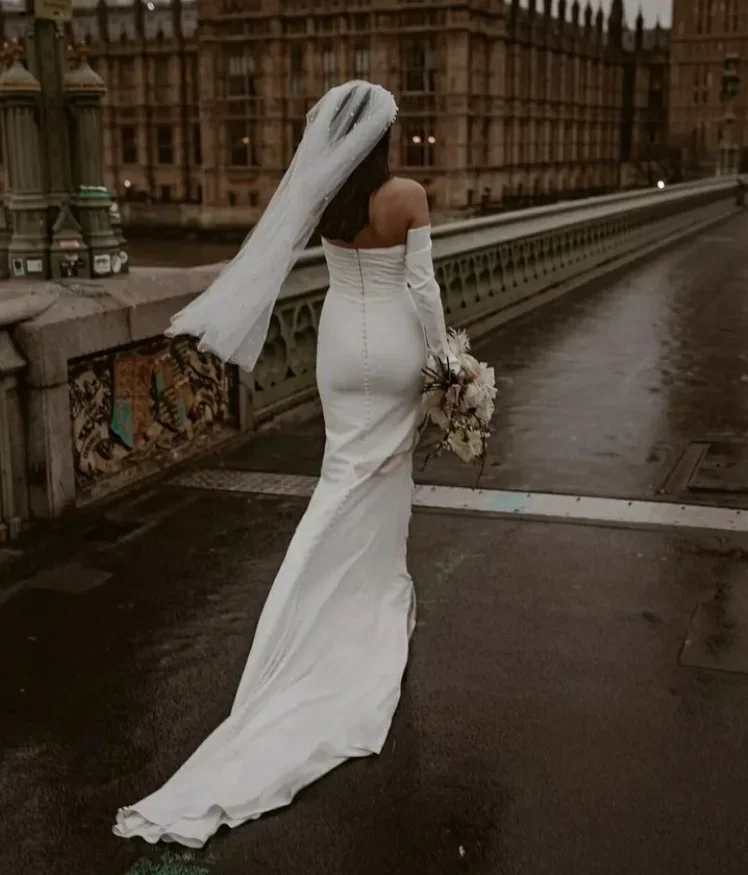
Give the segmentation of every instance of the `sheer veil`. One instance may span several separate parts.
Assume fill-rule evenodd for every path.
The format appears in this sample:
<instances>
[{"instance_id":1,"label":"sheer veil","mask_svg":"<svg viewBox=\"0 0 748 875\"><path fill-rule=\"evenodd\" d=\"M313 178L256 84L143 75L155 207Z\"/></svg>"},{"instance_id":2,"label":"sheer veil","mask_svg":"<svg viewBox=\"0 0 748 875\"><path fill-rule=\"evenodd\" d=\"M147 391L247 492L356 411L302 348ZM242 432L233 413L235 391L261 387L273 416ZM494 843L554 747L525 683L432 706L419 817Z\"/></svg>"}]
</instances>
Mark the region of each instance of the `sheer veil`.
<instances>
[{"instance_id":1,"label":"sheer veil","mask_svg":"<svg viewBox=\"0 0 748 875\"><path fill-rule=\"evenodd\" d=\"M199 347L250 372L261 354L277 297L300 252L304 249L316 227L328 202L336 195L355 167L365 159L396 118L397 106L393 96L381 86L362 81L352 81L331 89L309 112L303 138L289 167L264 213L238 253L207 290L172 318L167 336L190 335L200 338Z\"/></svg>"}]
</instances>

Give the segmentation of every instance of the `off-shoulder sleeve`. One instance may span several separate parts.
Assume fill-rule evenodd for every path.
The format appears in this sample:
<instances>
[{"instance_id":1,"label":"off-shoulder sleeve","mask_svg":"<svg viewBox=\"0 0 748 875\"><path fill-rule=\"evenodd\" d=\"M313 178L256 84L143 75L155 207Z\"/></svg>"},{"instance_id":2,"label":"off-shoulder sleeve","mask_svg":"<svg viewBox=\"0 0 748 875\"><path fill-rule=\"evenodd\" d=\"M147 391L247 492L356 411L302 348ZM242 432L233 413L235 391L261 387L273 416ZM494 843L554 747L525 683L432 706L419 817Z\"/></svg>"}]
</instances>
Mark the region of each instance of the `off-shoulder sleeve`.
<instances>
[{"instance_id":1,"label":"off-shoulder sleeve","mask_svg":"<svg viewBox=\"0 0 748 875\"><path fill-rule=\"evenodd\" d=\"M440 359L448 361L452 366L456 366L456 359L449 353L445 320L440 290L435 278L432 255L431 226L424 226L419 228L409 230L407 237L406 256L406 278L415 307L425 332L427 344L430 352Z\"/></svg>"}]
</instances>

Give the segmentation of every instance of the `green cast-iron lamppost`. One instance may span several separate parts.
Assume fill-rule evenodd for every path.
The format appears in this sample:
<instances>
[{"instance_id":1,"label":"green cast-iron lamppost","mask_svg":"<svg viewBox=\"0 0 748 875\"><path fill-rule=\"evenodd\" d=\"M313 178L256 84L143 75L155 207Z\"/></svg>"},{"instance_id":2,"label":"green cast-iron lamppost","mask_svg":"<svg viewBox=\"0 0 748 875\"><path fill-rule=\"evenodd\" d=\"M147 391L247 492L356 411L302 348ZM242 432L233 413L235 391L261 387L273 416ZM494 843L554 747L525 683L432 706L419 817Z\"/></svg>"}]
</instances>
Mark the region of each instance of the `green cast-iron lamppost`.
<instances>
[{"instance_id":1,"label":"green cast-iron lamppost","mask_svg":"<svg viewBox=\"0 0 748 875\"><path fill-rule=\"evenodd\" d=\"M726 56L723 63L720 96L724 109L722 120L723 124L722 137L719 145L718 164L718 176L729 176L736 175L739 169L740 157L740 145L734 142L734 131L736 127L736 117L735 106L740 87L739 65L740 61L739 56L733 53Z\"/></svg>"},{"instance_id":2,"label":"green cast-iron lamppost","mask_svg":"<svg viewBox=\"0 0 748 875\"><path fill-rule=\"evenodd\" d=\"M0 276L33 279L112 276L126 269L127 257L116 205L103 183L101 144L101 99L106 90L103 81L88 63L85 46L76 47L71 68L63 61L64 23L72 13L72 0L28 0L29 23L23 46L17 43L4 47L4 70L0 76L0 106L7 171L5 202L0 212Z\"/></svg>"}]
</instances>

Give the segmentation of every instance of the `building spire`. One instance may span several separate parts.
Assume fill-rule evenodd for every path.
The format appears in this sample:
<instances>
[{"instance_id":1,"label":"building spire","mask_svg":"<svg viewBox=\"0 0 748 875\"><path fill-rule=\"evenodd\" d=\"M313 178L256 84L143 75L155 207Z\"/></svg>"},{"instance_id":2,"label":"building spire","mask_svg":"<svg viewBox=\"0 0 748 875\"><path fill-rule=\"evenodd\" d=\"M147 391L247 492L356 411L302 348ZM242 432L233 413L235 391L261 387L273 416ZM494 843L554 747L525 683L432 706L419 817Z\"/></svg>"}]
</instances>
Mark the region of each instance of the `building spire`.
<instances>
[{"instance_id":1,"label":"building spire","mask_svg":"<svg viewBox=\"0 0 748 875\"><path fill-rule=\"evenodd\" d=\"M623 0L612 0L608 22L609 45L620 48L622 46L623 38L624 21L625 17Z\"/></svg>"},{"instance_id":2,"label":"building spire","mask_svg":"<svg viewBox=\"0 0 748 875\"><path fill-rule=\"evenodd\" d=\"M644 19L641 5L636 19L635 34L635 50L639 52L643 50L644 46Z\"/></svg>"}]
</instances>

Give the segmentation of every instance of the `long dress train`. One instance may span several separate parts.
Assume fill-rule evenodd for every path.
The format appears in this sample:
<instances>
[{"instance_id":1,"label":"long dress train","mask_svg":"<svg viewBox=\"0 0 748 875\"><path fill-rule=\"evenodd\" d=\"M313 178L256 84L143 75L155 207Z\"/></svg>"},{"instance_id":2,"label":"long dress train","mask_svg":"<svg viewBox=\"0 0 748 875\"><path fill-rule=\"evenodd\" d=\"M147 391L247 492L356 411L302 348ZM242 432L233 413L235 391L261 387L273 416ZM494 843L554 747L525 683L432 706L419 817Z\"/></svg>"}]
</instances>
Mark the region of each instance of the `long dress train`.
<instances>
[{"instance_id":1,"label":"long dress train","mask_svg":"<svg viewBox=\"0 0 748 875\"><path fill-rule=\"evenodd\" d=\"M296 793L347 759L381 752L397 705L415 619L415 592L405 562L412 493L412 453L420 417L420 394L429 322L436 320L436 333L443 340L443 315L430 262L429 229L418 229L406 245L374 250L353 250L324 244L331 280L320 322L317 373L326 429L326 446L320 480L269 593L230 714L163 787L145 799L118 812L115 835L201 847L222 824L232 827L290 803ZM413 270L420 249L423 283ZM427 302L426 311L413 294L414 284Z\"/></svg>"}]
</instances>

